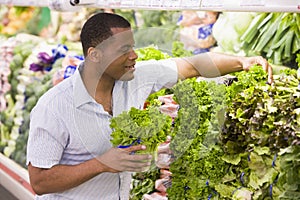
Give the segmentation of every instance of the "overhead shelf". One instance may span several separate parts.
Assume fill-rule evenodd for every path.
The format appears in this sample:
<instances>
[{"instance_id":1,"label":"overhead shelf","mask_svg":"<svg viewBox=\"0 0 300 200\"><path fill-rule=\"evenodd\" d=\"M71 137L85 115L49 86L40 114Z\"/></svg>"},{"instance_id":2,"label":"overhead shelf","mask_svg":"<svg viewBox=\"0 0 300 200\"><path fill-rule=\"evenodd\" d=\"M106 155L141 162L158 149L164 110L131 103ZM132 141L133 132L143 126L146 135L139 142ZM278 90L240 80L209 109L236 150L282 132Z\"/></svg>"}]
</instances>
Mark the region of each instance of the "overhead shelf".
<instances>
[{"instance_id":1,"label":"overhead shelf","mask_svg":"<svg viewBox=\"0 0 300 200\"><path fill-rule=\"evenodd\" d=\"M254 12L295 12L300 13L300 0L231 0L50 0L46 1L36 0L0 0L0 4L5 5L26 6L45 7L49 7L54 10L63 11L75 11L83 7L113 8L116 9L144 9L167 10L204 10L227 11Z\"/></svg>"}]
</instances>

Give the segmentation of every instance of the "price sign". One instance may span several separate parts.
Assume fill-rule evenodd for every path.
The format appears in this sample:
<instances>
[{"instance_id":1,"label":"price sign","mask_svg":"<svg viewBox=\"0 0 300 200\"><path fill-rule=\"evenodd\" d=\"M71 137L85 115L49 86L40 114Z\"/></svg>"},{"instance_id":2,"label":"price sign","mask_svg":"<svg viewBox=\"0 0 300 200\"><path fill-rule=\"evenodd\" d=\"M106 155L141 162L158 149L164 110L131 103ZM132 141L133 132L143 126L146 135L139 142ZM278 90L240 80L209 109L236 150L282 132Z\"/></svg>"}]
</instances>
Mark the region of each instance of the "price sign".
<instances>
[{"instance_id":1,"label":"price sign","mask_svg":"<svg viewBox=\"0 0 300 200\"><path fill-rule=\"evenodd\" d=\"M201 5L201 7L208 8L218 8L223 7L224 3L224 0L202 0Z\"/></svg>"},{"instance_id":2,"label":"price sign","mask_svg":"<svg viewBox=\"0 0 300 200\"><path fill-rule=\"evenodd\" d=\"M97 5L102 6L107 6L108 4L107 0L97 0L96 4L97 2Z\"/></svg>"},{"instance_id":3,"label":"price sign","mask_svg":"<svg viewBox=\"0 0 300 200\"><path fill-rule=\"evenodd\" d=\"M181 3L181 7L195 9L195 8L199 8L201 3L201 0L182 0Z\"/></svg>"},{"instance_id":4,"label":"price sign","mask_svg":"<svg viewBox=\"0 0 300 200\"><path fill-rule=\"evenodd\" d=\"M163 3L163 0L152 0L151 3L151 7L162 7Z\"/></svg>"},{"instance_id":5,"label":"price sign","mask_svg":"<svg viewBox=\"0 0 300 200\"><path fill-rule=\"evenodd\" d=\"M135 6L140 7L150 7L151 5L151 0L135 0Z\"/></svg>"},{"instance_id":6,"label":"price sign","mask_svg":"<svg viewBox=\"0 0 300 200\"><path fill-rule=\"evenodd\" d=\"M121 6L127 6L125 7L134 6L135 1L133 0L122 0L121 2Z\"/></svg>"},{"instance_id":7,"label":"price sign","mask_svg":"<svg viewBox=\"0 0 300 200\"><path fill-rule=\"evenodd\" d=\"M240 2L240 6L264 6L265 4L265 0L241 0Z\"/></svg>"},{"instance_id":8,"label":"price sign","mask_svg":"<svg viewBox=\"0 0 300 200\"><path fill-rule=\"evenodd\" d=\"M120 6L121 2L121 0L108 0L108 6Z\"/></svg>"},{"instance_id":9,"label":"price sign","mask_svg":"<svg viewBox=\"0 0 300 200\"><path fill-rule=\"evenodd\" d=\"M183 0L164 0L163 6L167 8L170 7L180 7L181 5L181 1Z\"/></svg>"}]
</instances>

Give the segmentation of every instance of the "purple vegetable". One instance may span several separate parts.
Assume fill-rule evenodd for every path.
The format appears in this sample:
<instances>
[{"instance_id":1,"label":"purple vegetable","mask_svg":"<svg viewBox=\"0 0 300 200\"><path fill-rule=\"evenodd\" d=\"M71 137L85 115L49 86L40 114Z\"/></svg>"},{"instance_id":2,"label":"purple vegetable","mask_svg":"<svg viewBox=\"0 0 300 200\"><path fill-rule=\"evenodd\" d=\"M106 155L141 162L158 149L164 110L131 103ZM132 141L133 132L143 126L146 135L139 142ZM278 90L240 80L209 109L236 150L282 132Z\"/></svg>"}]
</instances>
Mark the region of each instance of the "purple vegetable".
<instances>
[{"instance_id":1,"label":"purple vegetable","mask_svg":"<svg viewBox=\"0 0 300 200\"><path fill-rule=\"evenodd\" d=\"M53 60L53 57L48 55L46 52L41 52L37 55L37 59L38 58L40 63L45 64L51 64Z\"/></svg>"},{"instance_id":2,"label":"purple vegetable","mask_svg":"<svg viewBox=\"0 0 300 200\"><path fill-rule=\"evenodd\" d=\"M35 63L31 63L33 64L30 64L30 68L29 69L36 72L37 71L43 71L44 67L41 65Z\"/></svg>"}]
</instances>

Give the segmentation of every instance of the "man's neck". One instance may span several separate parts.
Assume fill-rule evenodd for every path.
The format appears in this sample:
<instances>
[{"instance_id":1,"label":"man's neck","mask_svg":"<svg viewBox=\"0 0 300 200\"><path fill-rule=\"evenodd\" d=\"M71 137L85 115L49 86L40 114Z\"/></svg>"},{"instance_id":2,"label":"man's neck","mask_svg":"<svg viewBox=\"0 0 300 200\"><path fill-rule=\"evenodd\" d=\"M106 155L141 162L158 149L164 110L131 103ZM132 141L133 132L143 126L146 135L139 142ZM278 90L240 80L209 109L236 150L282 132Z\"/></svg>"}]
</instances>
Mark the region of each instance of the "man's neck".
<instances>
[{"instance_id":1,"label":"man's neck","mask_svg":"<svg viewBox=\"0 0 300 200\"><path fill-rule=\"evenodd\" d=\"M107 76L104 74L101 76L96 74L98 72L88 71L90 69L86 68L81 71L81 76L84 84L88 92L95 100L95 101L103 106L103 109L111 115L113 114L112 103L112 93L115 81L111 78Z\"/></svg>"}]
</instances>

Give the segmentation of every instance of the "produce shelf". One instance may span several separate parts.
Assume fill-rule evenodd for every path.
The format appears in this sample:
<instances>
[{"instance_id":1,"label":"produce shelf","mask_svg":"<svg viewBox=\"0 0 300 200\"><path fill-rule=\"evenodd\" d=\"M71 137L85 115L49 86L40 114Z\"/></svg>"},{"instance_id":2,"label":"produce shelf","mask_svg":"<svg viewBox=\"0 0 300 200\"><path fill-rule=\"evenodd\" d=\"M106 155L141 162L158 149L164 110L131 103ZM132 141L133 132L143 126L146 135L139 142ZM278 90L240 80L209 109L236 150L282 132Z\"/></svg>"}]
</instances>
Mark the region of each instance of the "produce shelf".
<instances>
[{"instance_id":1,"label":"produce shelf","mask_svg":"<svg viewBox=\"0 0 300 200\"><path fill-rule=\"evenodd\" d=\"M1 198L5 199L6 200L16 200L18 199L14 196L2 186L0 184L0 190Z\"/></svg>"},{"instance_id":2,"label":"produce shelf","mask_svg":"<svg viewBox=\"0 0 300 200\"><path fill-rule=\"evenodd\" d=\"M34 198L34 193L31 187L29 182L29 178L27 170L22 167L12 160L0 153L0 185L13 195L18 199L27 200L33 200Z\"/></svg>"},{"instance_id":3,"label":"produce shelf","mask_svg":"<svg viewBox=\"0 0 300 200\"><path fill-rule=\"evenodd\" d=\"M137 0L47 0L49 1L31 0L26 1L22 0L0 0L0 4L20 6L49 7L54 10L65 11L75 11L82 7L97 7L102 8L125 9L143 9L166 10L183 10L187 9L196 10L205 10L228 11L255 12L300 12L300 0L231 0L213 0L215 1L207 0L143 0L145 1Z\"/></svg>"}]
</instances>

